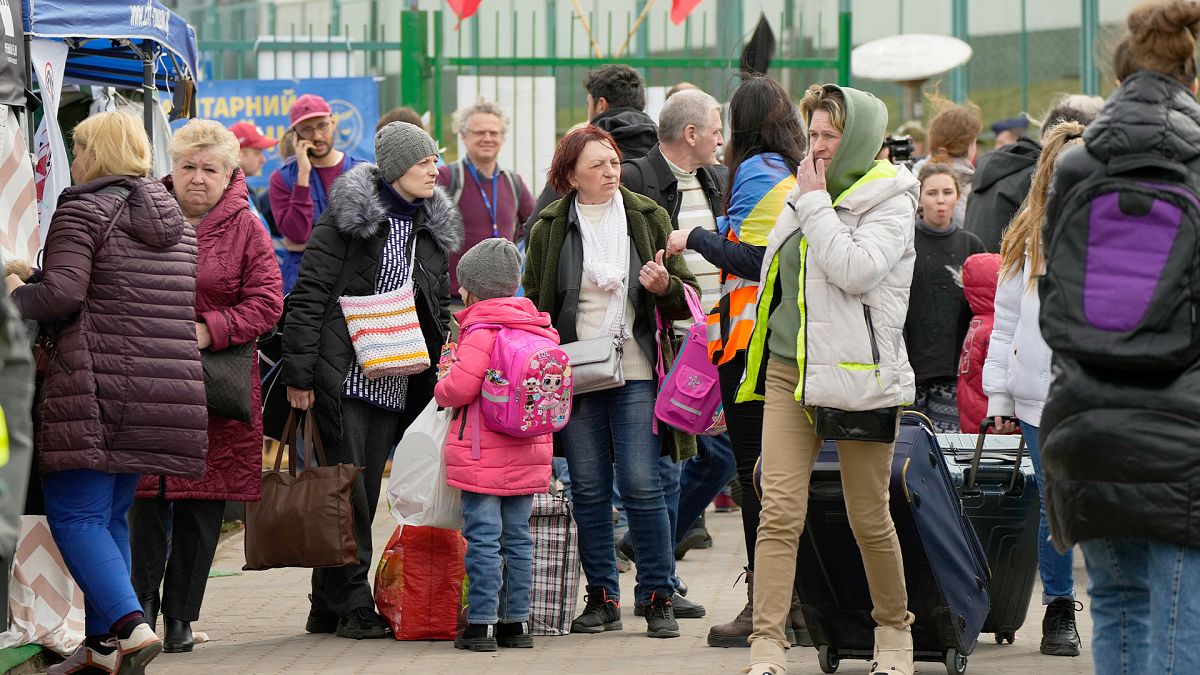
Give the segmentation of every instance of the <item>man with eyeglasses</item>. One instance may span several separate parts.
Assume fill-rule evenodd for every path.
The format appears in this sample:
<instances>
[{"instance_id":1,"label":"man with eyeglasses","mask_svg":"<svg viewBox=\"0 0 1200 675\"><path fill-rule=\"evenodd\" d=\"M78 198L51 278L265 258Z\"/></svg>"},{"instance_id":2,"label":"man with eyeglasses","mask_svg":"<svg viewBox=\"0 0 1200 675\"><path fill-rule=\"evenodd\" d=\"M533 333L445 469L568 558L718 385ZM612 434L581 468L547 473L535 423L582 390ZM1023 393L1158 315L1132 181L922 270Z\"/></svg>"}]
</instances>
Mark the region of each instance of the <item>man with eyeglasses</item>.
<instances>
[{"instance_id":1,"label":"man with eyeglasses","mask_svg":"<svg viewBox=\"0 0 1200 675\"><path fill-rule=\"evenodd\" d=\"M298 98L289 111L289 133L293 137L295 154L270 176L269 199L277 228L284 237L285 253L281 268L285 293L289 292L299 273L300 262L313 227L326 208L328 191L340 175L366 160L345 153L335 147L337 124L329 105L321 96L306 94Z\"/></svg>"},{"instance_id":2,"label":"man with eyeglasses","mask_svg":"<svg viewBox=\"0 0 1200 675\"><path fill-rule=\"evenodd\" d=\"M459 257L481 240L489 238L504 238L519 244L523 237L521 224L533 213L534 200L523 179L516 172L499 168L498 157L506 137L509 120L503 109L498 103L481 98L454 113L453 129L460 136L466 156L439 169L438 184L447 190L451 199L458 207L464 223L465 241L459 251L451 255L449 266L452 289L457 289L456 269Z\"/></svg>"}]
</instances>

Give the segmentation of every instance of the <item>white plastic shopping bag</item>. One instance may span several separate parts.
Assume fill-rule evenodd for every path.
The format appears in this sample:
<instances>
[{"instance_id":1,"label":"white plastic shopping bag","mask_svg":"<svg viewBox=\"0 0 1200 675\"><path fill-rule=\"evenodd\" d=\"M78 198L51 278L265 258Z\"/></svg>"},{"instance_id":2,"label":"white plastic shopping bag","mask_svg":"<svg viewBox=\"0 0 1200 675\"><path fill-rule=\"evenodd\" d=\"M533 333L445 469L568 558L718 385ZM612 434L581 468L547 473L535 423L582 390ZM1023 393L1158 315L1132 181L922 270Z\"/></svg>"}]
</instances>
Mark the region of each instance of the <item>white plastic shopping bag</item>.
<instances>
[{"instance_id":1,"label":"white plastic shopping bag","mask_svg":"<svg viewBox=\"0 0 1200 675\"><path fill-rule=\"evenodd\" d=\"M461 491L447 484L443 447L451 423L452 409L439 410L435 400L431 400L406 431L394 452L387 492L388 503L392 514L401 525L422 526L447 529L460 529L463 523L462 514Z\"/></svg>"}]
</instances>

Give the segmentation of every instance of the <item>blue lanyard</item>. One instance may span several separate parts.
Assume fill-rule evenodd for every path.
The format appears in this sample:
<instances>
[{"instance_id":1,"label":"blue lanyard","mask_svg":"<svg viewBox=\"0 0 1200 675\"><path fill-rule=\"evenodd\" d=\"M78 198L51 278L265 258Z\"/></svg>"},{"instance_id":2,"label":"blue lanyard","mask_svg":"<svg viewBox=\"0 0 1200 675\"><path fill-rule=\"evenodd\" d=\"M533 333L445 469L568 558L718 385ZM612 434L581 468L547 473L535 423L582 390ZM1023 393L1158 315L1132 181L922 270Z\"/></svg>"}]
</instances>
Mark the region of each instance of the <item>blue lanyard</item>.
<instances>
[{"instance_id":1,"label":"blue lanyard","mask_svg":"<svg viewBox=\"0 0 1200 675\"><path fill-rule=\"evenodd\" d=\"M464 160L464 164L475 180L486 209L490 217L492 226L492 238L499 238L501 235L498 229L497 220L497 186L499 175L498 170L493 173L492 180L492 195L490 200L483 188L481 176L476 168L469 160Z\"/></svg>"}]
</instances>

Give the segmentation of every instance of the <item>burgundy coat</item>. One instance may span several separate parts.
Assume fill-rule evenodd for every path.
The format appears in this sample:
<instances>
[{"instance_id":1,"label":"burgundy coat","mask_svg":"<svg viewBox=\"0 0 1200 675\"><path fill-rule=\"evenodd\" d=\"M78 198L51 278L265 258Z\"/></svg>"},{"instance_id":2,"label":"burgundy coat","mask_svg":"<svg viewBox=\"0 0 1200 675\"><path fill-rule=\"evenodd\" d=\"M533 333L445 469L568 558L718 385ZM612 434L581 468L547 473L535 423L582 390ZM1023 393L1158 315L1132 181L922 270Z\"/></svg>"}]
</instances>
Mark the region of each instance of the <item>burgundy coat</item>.
<instances>
[{"instance_id":1,"label":"burgundy coat","mask_svg":"<svg viewBox=\"0 0 1200 675\"><path fill-rule=\"evenodd\" d=\"M198 225L199 257L195 320L206 323L212 338L211 350L216 351L255 340L278 322L283 306L281 275L268 232L250 209L243 172L239 169L235 173L222 198ZM196 499L254 501L259 499L263 442L259 366L255 358L251 374L251 423L209 415L207 470L202 480L152 476L144 477L138 487L137 497L164 497L168 499ZM163 180L168 189L173 188L169 177Z\"/></svg>"},{"instance_id":2,"label":"burgundy coat","mask_svg":"<svg viewBox=\"0 0 1200 675\"><path fill-rule=\"evenodd\" d=\"M42 391L41 418L35 441L42 473L83 468L110 473L152 473L196 478L203 474L206 445L207 408L194 322L196 239L173 197L157 179L109 175L62 191L44 249L44 277L40 282L19 287L12 299L25 318L43 322L43 331L56 339ZM124 199L119 194L98 191L111 184L129 189L128 208L108 230Z\"/></svg>"}]
</instances>

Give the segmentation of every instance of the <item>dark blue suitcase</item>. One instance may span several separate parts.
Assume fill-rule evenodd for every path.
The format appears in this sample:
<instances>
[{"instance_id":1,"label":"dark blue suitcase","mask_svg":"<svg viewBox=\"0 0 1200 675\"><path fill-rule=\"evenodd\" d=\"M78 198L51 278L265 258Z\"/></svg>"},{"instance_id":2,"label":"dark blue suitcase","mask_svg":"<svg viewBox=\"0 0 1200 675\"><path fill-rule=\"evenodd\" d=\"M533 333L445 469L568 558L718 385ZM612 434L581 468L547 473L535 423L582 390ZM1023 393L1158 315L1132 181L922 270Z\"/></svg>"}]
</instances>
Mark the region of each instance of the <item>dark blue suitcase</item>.
<instances>
[{"instance_id":1,"label":"dark blue suitcase","mask_svg":"<svg viewBox=\"0 0 1200 675\"><path fill-rule=\"evenodd\" d=\"M966 672L967 655L973 652L989 609L987 561L976 532L968 520L931 427L917 415L904 414L894 453L889 505L903 553L910 610L917 616L912 630L915 660L941 662L952 675ZM812 477L806 525L798 547L796 585L808 627L824 673L835 672L842 658L872 659L875 625L861 556L850 528L844 504L836 446L828 441L820 452Z\"/></svg>"}]
</instances>

